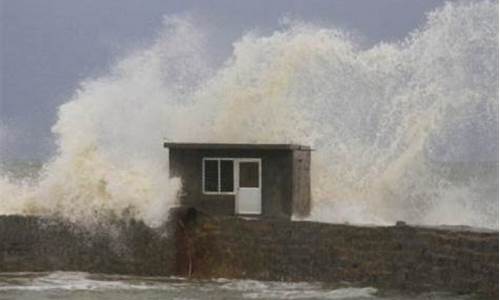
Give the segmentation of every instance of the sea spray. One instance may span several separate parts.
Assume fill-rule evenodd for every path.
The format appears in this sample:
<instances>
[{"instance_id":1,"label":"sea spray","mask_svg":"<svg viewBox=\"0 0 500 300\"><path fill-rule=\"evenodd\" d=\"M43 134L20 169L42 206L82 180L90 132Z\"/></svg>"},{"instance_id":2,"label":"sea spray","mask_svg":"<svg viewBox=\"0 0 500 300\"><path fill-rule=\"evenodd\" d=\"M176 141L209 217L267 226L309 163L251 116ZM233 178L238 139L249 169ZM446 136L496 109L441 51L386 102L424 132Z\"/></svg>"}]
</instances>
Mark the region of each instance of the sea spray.
<instances>
[{"instance_id":1,"label":"sea spray","mask_svg":"<svg viewBox=\"0 0 500 300\"><path fill-rule=\"evenodd\" d=\"M463 224L498 229L498 205L495 196L484 198L477 188L480 178L457 183L436 171L436 157L453 160L465 151L452 145L456 135L464 135L466 122L480 132L482 142L494 152L498 151L498 5L492 1L451 3L429 14L426 23L403 41L391 43L380 43L368 49L361 48L345 32L296 21L266 37L250 32L235 43L232 56L220 67L209 66L211 59L205 52L205 35L187 18L167 17L164 28L151 46L119 59L108 75L83 82L70 101L60 107L58 120L53 129L57 139L58 153L45 167L37 183L21 185L4 176L0 181L2 199L0 213L59 214L76 221L90 222L107 214L131 214L153 226L165 219L169 207L175 205L181 182L168 178L168 153L160 146L164 137L173 141L199 142L302 143L314 147L312 169L313 211L310 219L329 222L392 224L397 220L428 224Z\"/></svg>"}]
</instances>

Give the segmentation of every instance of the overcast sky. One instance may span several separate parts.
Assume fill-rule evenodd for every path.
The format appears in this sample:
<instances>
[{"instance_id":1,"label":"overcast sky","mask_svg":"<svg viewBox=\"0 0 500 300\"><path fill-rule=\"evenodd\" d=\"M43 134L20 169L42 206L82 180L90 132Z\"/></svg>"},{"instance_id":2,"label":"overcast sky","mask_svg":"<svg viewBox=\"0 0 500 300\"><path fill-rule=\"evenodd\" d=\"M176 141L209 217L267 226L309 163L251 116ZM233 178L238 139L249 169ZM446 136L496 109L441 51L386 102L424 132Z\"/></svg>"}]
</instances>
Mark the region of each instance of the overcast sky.
<instances>
[{"instance_id":1,"label":"overcast sky","mask_svg":"<svg viewBox=\"0 0 500 300\"><path fill-rule=\"evenodd\" d=\"M111 0L0 0L0 24L1 30L0 55L0 135L5 135L1 138L0 153L3 157L30 158L46 158L54 149L50 128L56 119L57 106L67 101L82 79L104 73L109 65L116 56L150 41L160 29L163 15L182 14L189 13L208 26L211 36L211 48L222 61L232 52L232 43L240 37L244 31L256 28L264 32L271 31L278 27L280 19L286 15L320 24L334 25L354 33L366 46L382 41L393 41L402 38L425 21L425 14L444 3L439 0L365 0L319 1L313 0L245 1L227 0L219 1Z\"/></svg>"}]
</instances>

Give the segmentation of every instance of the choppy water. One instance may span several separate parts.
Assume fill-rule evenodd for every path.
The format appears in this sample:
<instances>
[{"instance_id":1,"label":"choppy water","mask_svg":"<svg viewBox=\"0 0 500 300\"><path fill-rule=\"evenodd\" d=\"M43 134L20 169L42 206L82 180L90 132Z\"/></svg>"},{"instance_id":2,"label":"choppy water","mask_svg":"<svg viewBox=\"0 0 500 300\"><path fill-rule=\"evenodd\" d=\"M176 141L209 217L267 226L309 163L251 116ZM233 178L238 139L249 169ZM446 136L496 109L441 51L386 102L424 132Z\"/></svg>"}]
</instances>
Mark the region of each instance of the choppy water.
<instances>
[{"instance_id":1,"label":"choppy water","mask_svg":"<svg viewBox=\"0 0 500 300\"><path fill-rule=\"evenodd\" d=\"M248 280L236 280L220 279L208 281L200 281L171 277L139 277L104 275L70 272L55 272L53 273L0 273L0 299L38 300L53 299L91 300L96 299L120 300L135 299L174 299L178 300L213 299L307 299L311 300L316 299L423 299L469 299L469 296L460 296L448 293L438 292L415 295L406 295L395 292L383 292L371 287L330 286L318 283L307 283L267 282Z\"/></svg>"}]
</instances>

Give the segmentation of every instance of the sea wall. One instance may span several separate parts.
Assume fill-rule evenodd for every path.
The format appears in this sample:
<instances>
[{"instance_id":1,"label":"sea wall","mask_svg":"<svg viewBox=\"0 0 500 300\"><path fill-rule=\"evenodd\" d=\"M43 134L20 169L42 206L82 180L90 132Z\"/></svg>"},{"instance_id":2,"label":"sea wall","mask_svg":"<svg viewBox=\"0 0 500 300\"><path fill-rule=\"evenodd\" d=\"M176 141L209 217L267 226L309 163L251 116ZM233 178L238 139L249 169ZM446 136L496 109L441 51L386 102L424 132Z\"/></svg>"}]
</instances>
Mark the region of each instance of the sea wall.
<instances>
[{"instance_id":1,"label":"sea wall","mask_svg":"<svg viewBox=\"0 0 500 300\"><path fill-rule=\"evenodd\" d=\"M474 232L461 229L441 229L419 228L404 225L389 227L363 227L306 222L292 222L274 219L248 220L232 217L212 217L201 215L193 210L175 212L170 222L154 230L140 222L132 220L111 222L90 227L83 227L65 221L35 217L5 216L0 217L0 272L39 271L80 271L102 273L145 275L178 275L199 278L244 278L267 280L341 282L414 292L431 291L452 291L462 293L475 293L494 299L498 298L498 232Z\"/></svg>"},{"instance_id":2,"label":"sea wall","mask_svg":"<svg viewBox=\"0 0 500 300\"><path fill-rule=\"evenodd\" d=\"M144 224L133 220L110 222L88 226L80 226L63 220L34 217L12 216L1 216L0 221L0 272L41 271L79 271L101 273L150 275L169 275L175 273L175 245L173 240L169 237L174 235L167 225L157 229L151 229Z\"/></svg>"},{"instance_id":3,"label":"sea wall","mask_svg":"<svg viewBox=\"0 0 500 300\"><path fill-rule=\"evenodd\" d=\"M413 292L444 290L462 293L475 293L497 299L498 295L498 232L474 232L463 230L417 228L404 225L391 227L361 227L310 222L289 222L277 220L247 220L232 218L197 217L186 226L185 239L178 257L178 270L181 274L204 278L220 277L235 278L250 278L264 280L348 282Z\"/></svg>"}]
</instances>

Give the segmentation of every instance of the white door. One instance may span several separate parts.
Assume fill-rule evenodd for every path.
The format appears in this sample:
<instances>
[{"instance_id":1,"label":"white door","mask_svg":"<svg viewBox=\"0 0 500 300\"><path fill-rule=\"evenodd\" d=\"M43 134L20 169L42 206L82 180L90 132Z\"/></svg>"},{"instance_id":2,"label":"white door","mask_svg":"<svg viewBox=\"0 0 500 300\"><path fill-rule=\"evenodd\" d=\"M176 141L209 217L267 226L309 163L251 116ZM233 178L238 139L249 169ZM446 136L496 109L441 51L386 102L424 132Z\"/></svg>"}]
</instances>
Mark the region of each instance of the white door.
<instances>
[{"instance_id":1,"label":"white door","mask_svg":"<svg viewBox=\"0 0 500 300\"><path fill-rule=\"evenodd\" d=\"M261 159L238 159L236 162L236 181L237 185L236 198L236 214L262 214L261 188L262 183L261 180Z\"/></svg>"}]
</instances>

